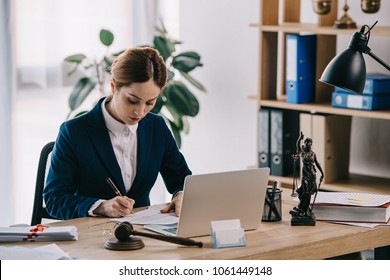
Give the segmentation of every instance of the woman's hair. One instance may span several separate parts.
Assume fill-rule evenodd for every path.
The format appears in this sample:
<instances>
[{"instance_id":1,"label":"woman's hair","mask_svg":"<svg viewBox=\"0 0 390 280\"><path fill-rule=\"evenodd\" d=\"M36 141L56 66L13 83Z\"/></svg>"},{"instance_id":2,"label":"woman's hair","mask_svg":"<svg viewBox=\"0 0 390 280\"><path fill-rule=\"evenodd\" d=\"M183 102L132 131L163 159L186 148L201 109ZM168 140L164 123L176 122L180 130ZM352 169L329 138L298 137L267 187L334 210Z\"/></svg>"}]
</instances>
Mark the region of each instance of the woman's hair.
<instances>
[{"instance_id":1,"label":"woman's hair","mask_svg":"<svg viewBox=\"0 0 390 280\"><path fill-rule=\"evenodd\" d=\"M117 88L120 88L124 86L129 86L134 83L144 83L152 78L156 84L161 89L165 86L167 77L167 70L163 59L158 52L158 51L150 47L139 47L137 48L130 48L124 51L114 62L111 67L111 77Z\"/></svg>"}]
</instances>

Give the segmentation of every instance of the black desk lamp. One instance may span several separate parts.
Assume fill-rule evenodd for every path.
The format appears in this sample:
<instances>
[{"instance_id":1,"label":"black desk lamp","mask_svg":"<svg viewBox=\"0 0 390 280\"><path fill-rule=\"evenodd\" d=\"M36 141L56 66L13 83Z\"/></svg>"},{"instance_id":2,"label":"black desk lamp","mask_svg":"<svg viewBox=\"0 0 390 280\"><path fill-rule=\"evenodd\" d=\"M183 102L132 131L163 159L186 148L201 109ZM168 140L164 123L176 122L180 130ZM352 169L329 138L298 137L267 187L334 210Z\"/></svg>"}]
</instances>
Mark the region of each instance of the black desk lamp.
<instances>
[{"instance_id":1,"label":"black desk lamp","mask_svg":"<svg viewBox=\"0 0 390 280\"><path fill-rule=\"evenodd\" d=\"M362 94L363 92L366 79L366 67L362 52L370 56L384 67L390 71L390 66L383 61L370 51L372 50L368 47L368 43L370 36L370 31L377 23L376 21L372 27L366 25L362 26L361 30L353 34L349 43L348 49L342 52L332 59L325 69L319 81L328 84L351 91L355 93ZM364 31L368 28L367 32Z\"/></svg>"}]
</instances>

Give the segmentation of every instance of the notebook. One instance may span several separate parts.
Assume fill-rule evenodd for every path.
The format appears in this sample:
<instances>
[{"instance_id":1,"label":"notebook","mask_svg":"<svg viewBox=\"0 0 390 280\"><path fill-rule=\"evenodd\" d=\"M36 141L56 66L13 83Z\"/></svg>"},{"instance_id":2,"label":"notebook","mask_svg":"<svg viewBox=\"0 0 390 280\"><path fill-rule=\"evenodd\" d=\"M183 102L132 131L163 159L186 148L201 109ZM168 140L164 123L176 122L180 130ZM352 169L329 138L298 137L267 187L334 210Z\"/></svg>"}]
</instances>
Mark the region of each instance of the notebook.
<instances>
[{"instance_id":1,"label":"notebook","mask_svg":"<svg viewBox=\"0 0 390 280\"><path fill-rule=\"evenodd\" d=\"M144 228L167 235L185 237L190 237L210 235L210 222L220 220L239 219L244 230L249 230L256 229L260 225L264 204L266 191L270 169L267 167L262 168L214 173L197 175L190 175L186 177L184 184L182 206L178 223L170 225L145 225Z\"/></svg>"}]
</instances>

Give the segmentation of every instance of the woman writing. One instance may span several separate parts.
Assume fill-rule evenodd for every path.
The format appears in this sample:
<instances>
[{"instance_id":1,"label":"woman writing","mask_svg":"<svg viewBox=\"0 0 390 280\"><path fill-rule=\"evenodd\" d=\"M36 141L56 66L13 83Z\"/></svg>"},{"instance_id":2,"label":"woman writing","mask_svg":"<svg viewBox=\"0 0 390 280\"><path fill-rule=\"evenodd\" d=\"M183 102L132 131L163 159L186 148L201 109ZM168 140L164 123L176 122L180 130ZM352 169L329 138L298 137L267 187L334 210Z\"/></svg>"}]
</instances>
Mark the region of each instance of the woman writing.
<instances>
[{"instance_id":1,"label":"woman writing","mask_svg":"<svg viewBox=\"0 0 390 280\"><path fill-rule=\"evenodd\" d=\"M86 114L66 122L61 125L52 155L51 163L43 195L49 215L61 219L70 219L80 217L101 215L111 217L122 217L130 214L134 207L150 205L149 194L160 172L167 189L172 195L172 201L161 212L175 211L178 216L180 212L183 185L185 177L191 173L183 156L178 149L175 141L163 118L150 112L154 106L159 95L166 83L167 71L163 60L156 50L149 48L130 48L120 55L112 65L111 74L111 95L103 98ZM111 181L121 193L115 193L107 181Z\"/></svg>"}]
</instances>

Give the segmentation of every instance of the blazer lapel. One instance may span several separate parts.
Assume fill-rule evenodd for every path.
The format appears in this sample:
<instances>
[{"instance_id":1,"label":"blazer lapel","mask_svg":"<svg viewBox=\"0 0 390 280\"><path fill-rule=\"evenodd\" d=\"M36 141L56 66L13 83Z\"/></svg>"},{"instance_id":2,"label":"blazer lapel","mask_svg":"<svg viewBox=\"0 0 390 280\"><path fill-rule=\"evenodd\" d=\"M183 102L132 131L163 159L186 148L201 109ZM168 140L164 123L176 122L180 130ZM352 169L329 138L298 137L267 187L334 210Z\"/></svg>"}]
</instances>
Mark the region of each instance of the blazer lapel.
<instances>
[{"instance_id":1,"label":"blazer lapel","mask_svg":"<svg viewBox=\"0 0 390 280\"><path fill-rule=\"evenodd\" d=\"M88 124L88 132L90 136L90 140L95 149L97 155L107 171L110 177L115 183L122 194L126 193L125 187L122 176L121 171L114 152L111 142L107 127L106 127L103 115L101 109L101 104L105 98L102 98L95 106L90 112L90 116Z\"/></svg>"},{"instance_id":2,"label":"blazer lapel","mask_svg":"<svg viewBox=\"0 0 390 280\"><path fill-rule=\"evenodd\" d=\"M138 186L142 186L141 182L143 177L147 175L147 169L148 161L151 157L150 152L151 151L150 146L152 142L152 137L151 133L152 129L148 127L152 124L145 118L140 121L137 131L138 140L137 157L137 167L136 176L133 183L132 190L138 188Z\"/></svg>"}]
</instances>

